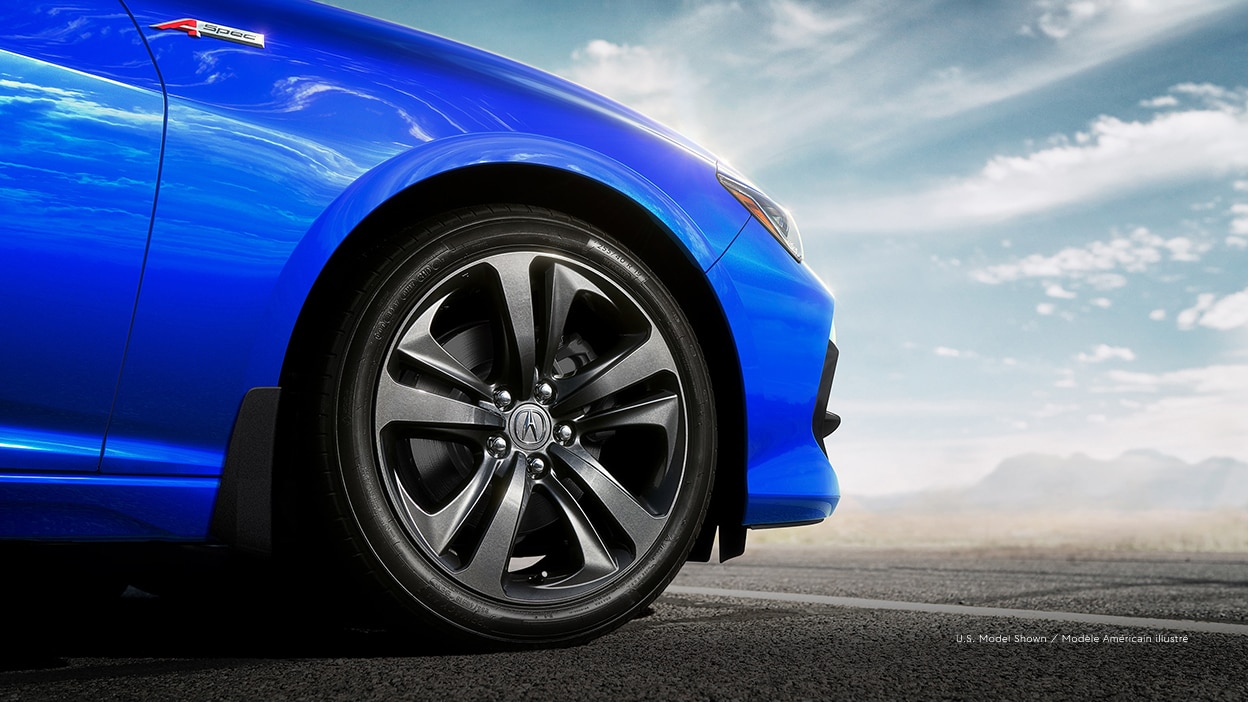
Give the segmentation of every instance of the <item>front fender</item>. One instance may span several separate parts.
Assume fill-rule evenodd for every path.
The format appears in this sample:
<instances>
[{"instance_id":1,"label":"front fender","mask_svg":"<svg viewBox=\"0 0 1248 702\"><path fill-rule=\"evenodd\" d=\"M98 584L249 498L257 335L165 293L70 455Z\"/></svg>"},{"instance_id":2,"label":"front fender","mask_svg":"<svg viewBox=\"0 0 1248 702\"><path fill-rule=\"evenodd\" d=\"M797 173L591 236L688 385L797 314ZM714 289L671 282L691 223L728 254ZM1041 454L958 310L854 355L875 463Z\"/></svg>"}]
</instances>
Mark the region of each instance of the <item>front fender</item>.
<instances>
[{"instance_id":1,"label":"front fender","mask_svg":"<svg viewBox=\"0 0 1248 702\"><path fill-rule=\"evenodd\" d=\"M259 337L255 341L246 381L251 387L276 383L296 323L314 284L336 251L370 214L412 187L442 175L473 167L518 164L551 168L582 177L614 191L643 207L671 233L683 250L703 271L711 267L739 230L743 211L728 195L713 199L695 192L715 185L715 165L679 150L680 158L668 158L664 185L682 195L686 203L678 202L667 190L630 167L604 154L552 137L510 132L465 134L426 143L387 160L358 178L321 214L295 248L278 276ZM638 149L632 152L644 157L648 152ZM649 136L651 150L657 137Z\"/></svg>"}]
</instances>

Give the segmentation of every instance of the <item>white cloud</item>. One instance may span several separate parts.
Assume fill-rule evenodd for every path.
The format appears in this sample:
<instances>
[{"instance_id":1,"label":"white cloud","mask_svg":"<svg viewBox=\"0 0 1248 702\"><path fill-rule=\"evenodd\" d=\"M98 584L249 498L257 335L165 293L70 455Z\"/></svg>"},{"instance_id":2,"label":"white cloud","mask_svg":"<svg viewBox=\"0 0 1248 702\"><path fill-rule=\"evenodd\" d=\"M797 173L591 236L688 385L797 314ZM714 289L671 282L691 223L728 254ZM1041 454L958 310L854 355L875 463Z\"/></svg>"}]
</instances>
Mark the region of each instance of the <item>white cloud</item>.
<instances>
[{"instance_id":1,"label":"white cloud","mask_svg":"<svg viewBox=\"0 0 1248 702\"><path fill-rule=\"evenodd\" d=\"M1086 279L1098 289L1112 289L1126 285L1126 278L1108 271L1121 270L1133 273L1139 273L1164 260L1163 249L1171 260L1190 262L1199 260L1199 256L1210 249L1208 244L1195 244L1183 236L1167 240L1142 227L1136 229L1128 236L1118 236L1108 241L1095 241L1083 247L1068 247L1053 255L1031 254L1016 262L996 265L972 271L970 276L980 283L995 284L1029 278L1053 278ZM1060 286L1049 284L1048 290L1063 290Z\"/></svg>"},{"instance_id":2,"label":"white cloud","mask_svg":"<svg viewBox=\"0 0 1248 702\"><path fill-rule=\"evenodd\" d=\"M1037 33L1056 40L1064 39L1076 30L1102 15L1116 4L1113 0L1080 0L1056 2L1050 0L1036 3L1037 7L1041 9L1041 13L1032 24L1024 25L1023 33L1032 37Z\"/></svg>"},{"instance_id":3,"label":"white cloud","mask_svg":"<svg viewBox=\"0 0 1248 702\"><path fill-rule=\"evenodd\" d=\"M1175 107L1179 105L1178 99L1172 95L1166 95L1150 99L1140 101L1141 107L1156 108Z\"/></svg>"},{"instance_id":4,"label":"white cloud","mask_svg":"<svg viewBox=\"0 0 1248 702\"><path fill-rule=\"evenodd\" d=\"M837 203L820 226L850 231L933 230L1000 222L1024 215L1053 210L1079 203L1097 201L1164 183L1221 177L1248 169L1248 101L1242 93L1231 93L1235 103L1156 114L1150 121L1127 121L1111 116L1099 116L1087 130L1060 144L1018 156L999 155L990 159L976 175L962 178L921 192L866 201Z\"/></svg>"},{"instance_id":5,"label":"white cloud","mask_svg":"<svg viewBox=\"0 0 1248 702\"><path fill-rule=\"evenodd\" d=\"M1080 406L1076 404L1065 404L1047 403L1038 410L1031 413L1033 417L1043 419L1076 412L1080 410Z\"/></svg>"},{"instance_id":6,"label":"white cloud","mask_svg":"<svg viewBox=\"0 0 1248 702\"><path fill-rule=\"evenodd\" d=\"M1091 354L1081 352L1075 357L1079 362L1087 364L1094 363L1099 363L1111 360L1135 361L1136 355L1131 349L1124 347L1115 347L1104 344L1100 344L1094 347Z\"/></svg>"},{"instance_id":7,"label":"white cloud","mask_svg":"<svg viewBox=\"0 0 1248 702\"><path fill-rule=\"evenodd\" d=\"M1099 308L1106 309L1110 308L1114 304L1108 298L1100 297L1091 300L1091 304Z\"/></svg>"},{"instance_id":8,"label":"white cloud","mask_svg":"<svg viewBox=\"0 0 1248 702\"><path fill-rule=\"evenodd\" d=\"M1043 316L1048 316L1053 314L1056 310L1056 306L1050 303L1041 303L1036 305L1036 312Z\"/></svg>"},{"instance_id":9,"label":"white cloud","mask_svg":"<svg viewBox=\"0 0 1248 702\"><path fill-rule=\"evenodd\" d=\"M852 13L847 15L823 14L824 8L816 6L809 6L789 0L776 0L770 4L773 14L769 32L775 40L790 48L797 47L812 47L828 41L836 36L856 29L863 21L862 17Z\"/></svg>"},{"instance_id":10,"label":"white cloud","mask_svg":"<svg viewBox=\"0 0 1248 702\"><path fill-rule=\"evenodd\" d=\"M1066 290L1059 284L1054 283L1046 286L1045 293L1047 296L1061 299L1073 299L1077 297L1076 293Z\"/></svg>"},{"instance_id":11,"label":"white cloud","mask_svg":"<svg viewBox=\"0 0 1248 702\"><path fill-rule=\"evenodd\" d=\"M1112 273L1098 274L1087 276L1087 282L1091 284L1095 289L1103 291L1116 289L1126 286L1127 280L1124 276Z\"/></svg>"},{"instance_id":12,"label":"white cloud","mask_svg":"<svg viewBox=\"0 0 1248 702\"><path fill-rule=\"evenodd\" d=\"M1224 87L1208 83L1184 83L1175 86L1171 89L1172 93L1176 93L1195 98L1216 109L1237 109L1242 105L1245 95L1245 88L1228 89Z\"/></svg>"},{"instance_id":13,"label":"white cloud","mask_svg":"<svg viewBox=\"0 0 1248 702\"><path fill-rule=\"evenodd\" d=\"M1185 330L1194 328L1202 316L1212 305L1216 296L1210 293L1205 293L1198 295L1196 303L1193 307L1181 311L1177 317L1177 324L1179 328Z\"/></svg>"},{"instance_id":14,"label":"white cloud","mask_svg":"<svg viewBox=\"0 0 1248 702\"><path fill-rule=\"evenodd\" d=\"M1155 309L1150 312L1148 316L1150 320L1155 321L1162 321L1166 319L1167 314L1164 309Z\"/></svg>"},{"instance_id":15,"label":"white cloud","mask_svg":"<svg viewBox=\"0 0 1248 702\"><path fill-rule=\"evenodd\" d=\"M1248 247L1248 238L1237 236L1228 236L1225 240L1225 244L1230 248L1244 249Z\"/></svg>"},{"instance_id":16,"label":"white cloud","mask_svg":"<svg viewBox=\"0 0 1248 702\"><path fill-rule=\"evenodd\" d=\"M1200 325L1222 330L1228 330L1248 325L1248 287L1245 290L1229 295L1215 302L1202 316L1200 320Z\"/></svg>"},{"instance_id":17,"label":"white cloud","mask_svg":"<svg viewBox=\"0 0 1248 702\"><path fill-rule=\"evenodd\" d=\"M1177 323L1180 329L1191 329L1198 325L1224 331L1241 327L1248 326L1248 287L1245 290L1227 295L1219 299L1214 294L1206 293L1198 295L1195 305L1182 311L1177 318Z\"/></svg>"},{"instance_id":18,"label":"white cloud","mask_svg":"<svg viewBox=\"0 0 1248 702\"><path fill-rule=\"evenodd\" d=\"M1242 393L1248 394L1248 365L1212 365L1210 366L1159 373L1145 373L1111 370L1106 372L1106 377L1116 385L1111 390L1134 391L1155 393L1165 390L1176 391L1187 394L1220 395L1227 391L1237 394ZM1248 415L1243 418L1248 422Z\"/></svg>"},{"instance_id":19,"label":"white cloud","mask_svg":"<svg viewBox=\"0 0 1248 702\"><path fill-rule=\"evenodd\" d=\"M1197 244L1185 237L1176 237L1164 242L1163 246L1169 250L1171 259L1176 261L1195 262L1200 260L1200 255L1208 251L1210 246L1202 244Z\"/></svg>"},{"instance_id":20,"label":"white cloud","mask_svg":"<svg viewBox=\"0 0 1248 702\"><path fill-rule=\"evenodd\" d=\"M1242 203L1233 204L1229 211L1233 218L1231 224L1231 233L1238 235L1248 235L1248 204Z\"/></svg>"},{"instance_id":21,"label":"white cloud","mask_svg":"<svg viewBox=\"0 0 1248 702\"><path fill-rule=\"evenodd\" d=\"M961 351L949 347L939 346L934 349L934 353L939 356L945 357L956 358L960 357L963 355Z\"/></svg>"}]
</instances>

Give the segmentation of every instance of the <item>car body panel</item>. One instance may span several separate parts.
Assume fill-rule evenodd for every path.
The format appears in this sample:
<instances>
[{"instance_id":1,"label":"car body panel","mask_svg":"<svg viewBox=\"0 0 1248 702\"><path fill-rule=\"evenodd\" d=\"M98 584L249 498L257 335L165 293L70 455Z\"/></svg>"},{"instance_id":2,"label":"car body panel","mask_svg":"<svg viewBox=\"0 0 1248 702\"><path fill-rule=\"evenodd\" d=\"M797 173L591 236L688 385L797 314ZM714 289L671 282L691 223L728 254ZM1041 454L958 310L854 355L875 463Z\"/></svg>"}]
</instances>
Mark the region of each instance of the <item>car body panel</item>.
<instances>
[{"instance_id":1,"label":"car body panel","mask_svg":"<svg viewBox=\"0 0 1248 702\"><path fill-rule=\"evenodd\" d=\"M207 529L217 495L219 481L214 478L178 478L163 476L107 476L96 473L76 475L36 475L0 474L0 535L10 539L61 541L164 541L203 542L208 536Z\"/></svg>"},{"instance_id":2,"label":"car body panel","mask_svg":"<svg viewBox=\"0 0 1248 702\"><path fill-rule=\"evenodd\" d=\"M318 277L339 248L377 208L432 178L483 166L535 165L582 177L635 203L672 236L692 270L703 270L723 309L693 312L723 316L736 347L705 351L738 355L745 394L739 401L745 416L748 498L744 523L757 525L812 521L832 512L838 492L834 476L810 429L833 309L831 297L809 268L797 262L717 183L715 157L658 124L589 91L513 62L422 33L312 3L125 0L160 72L147 73L130 58L106 58L112 90L141 102L145 118L167 101L167 129L149 245L145 228L129 241L130 267L108 279L109 294L118 299L113 346L128 344L122 371L118 351L102 396L117 394L100 462L99 443L77 442L61 453L81 455L76 467L48 460L49 470L103 470L98 476L44 476L41 488L22 472L40 467L36 461L0 466L0 501L9 504L71 504L97 486L100 495L112 494L114 518L98 517L104 498L81 498L97 516L22 529L7 519L0 536L30 538L207 539L209 514L204 496L214 493L242 398L253 387L278 385L293 330ZM264 49L150 26L187 16L265 34ZM115 19L112 0L81 0L61 6ZM39 435L37 425L25 442L55 444L61 434ZM126 200L141 221L143 199L133 192ZM52 367L40 367L34 378L57 377ZM155 191L155 163L144 186ZM32 384L21 391L32 398L41 391ZM184 519L166 519L167 510L180 511ZM134 305L140 269L143 289ZM114 50L133 53L134 42Z\"/></svg>"},{"instance_id":3,"label":"car body panel","mask_svg":"<svg viewBox=\"0 0 1248 702\"><path fill-rule=\"evenodd\" d=\"M49 13L14 4L0 10L0 216L7 235L0 238L0 325L5 341L0 357L0 470L97 471L142 269L159 169L164 106L154 67L131 18L115 3L88 3L95 11ZM95 31L78 31L84 23Z\"/></svg>"}]
</instances>

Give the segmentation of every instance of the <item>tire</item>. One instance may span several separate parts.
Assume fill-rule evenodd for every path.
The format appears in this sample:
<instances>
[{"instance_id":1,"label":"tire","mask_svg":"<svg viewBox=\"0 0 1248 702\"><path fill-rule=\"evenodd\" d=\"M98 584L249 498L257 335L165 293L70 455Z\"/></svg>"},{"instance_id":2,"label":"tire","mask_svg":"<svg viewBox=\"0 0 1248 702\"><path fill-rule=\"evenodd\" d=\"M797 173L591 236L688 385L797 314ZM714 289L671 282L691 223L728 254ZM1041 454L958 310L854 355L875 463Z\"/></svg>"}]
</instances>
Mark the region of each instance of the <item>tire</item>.
<instances>
[{"instance_id":1,"label":"tire","mask_svg":"<svg viewBox=\"0 0 1248 702\"><path fill-rule=\"evenodd\" d=\"M517 646L544 646L584 642L630 621L662 592L686 559L704 517L712 487L716 440L712 384L693 330L674 298L638 257L618 241L585 223L551 211L513 204L457 211L409 230L363 258L368 275L341 306L321 377L319 433L330 523L338 525L349 564L409 623L433 627L460 640Z\"/></svg>"}]
</instances>

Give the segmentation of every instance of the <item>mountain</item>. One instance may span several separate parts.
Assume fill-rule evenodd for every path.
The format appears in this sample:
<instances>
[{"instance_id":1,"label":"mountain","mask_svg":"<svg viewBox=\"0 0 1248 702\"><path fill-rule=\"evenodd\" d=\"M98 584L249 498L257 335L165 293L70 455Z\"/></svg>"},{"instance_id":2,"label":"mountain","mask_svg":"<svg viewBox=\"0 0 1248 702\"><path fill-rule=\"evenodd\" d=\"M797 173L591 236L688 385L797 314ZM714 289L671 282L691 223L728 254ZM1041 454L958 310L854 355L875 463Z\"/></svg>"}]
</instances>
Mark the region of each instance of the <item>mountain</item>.
<instances>
[{"instance_id":1,"label":"mountain","mask_svg":"<svg viewBox=\"0 0 1248 702\"><path fill-rule=\"evenodd\" d=\"M973 485L962 488L865 498L861 501L872 511L900 510L940 512L963 511L1037 510L1064 511L1110 510L1114 511L1248 509L1248 463L1228 458L1212 458L1193 464L1150 450L1132 450L1112 460L1097 460L1082 454L1063 457L1041 454L1025 454L1005 459L988 475Z\"/></svg>"}]
</instances>

